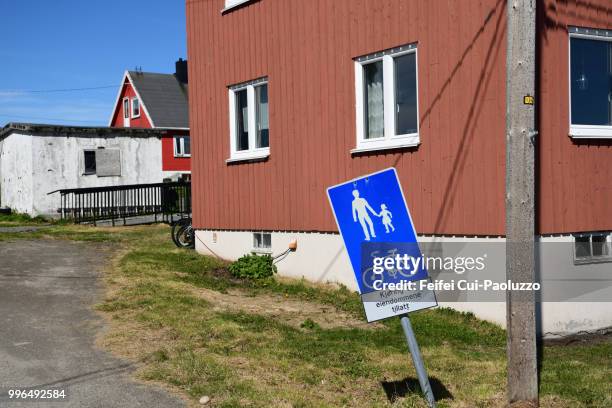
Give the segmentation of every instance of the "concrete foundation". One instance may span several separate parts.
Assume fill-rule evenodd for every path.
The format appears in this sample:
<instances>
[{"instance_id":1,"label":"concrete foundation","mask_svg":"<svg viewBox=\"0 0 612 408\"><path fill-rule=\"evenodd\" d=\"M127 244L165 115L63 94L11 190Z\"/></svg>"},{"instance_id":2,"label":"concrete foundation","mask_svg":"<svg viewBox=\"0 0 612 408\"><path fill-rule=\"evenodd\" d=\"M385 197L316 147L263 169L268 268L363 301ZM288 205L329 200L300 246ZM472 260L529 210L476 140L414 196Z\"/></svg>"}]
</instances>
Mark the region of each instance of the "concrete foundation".
<instances>
[{"instance_id":1,"label":"concrete foundation","mask_svg":"<svg viewBox=\"0 0 612 408\"><path fill-rule=\"evenodd\" d=\"M357 290L355 278L341 238L338 234L326 233L280 232L272 232L270 253L277 254L285 251L292 240L298 240L298 250L277 264L279 275L321 283L333 283L345 285L352 290ZM540 302L538 321L540 332L548 337L595 330L612 326L612 302L563 301L565 302ZM566 276L574 274L595 279L605 279L612 270L612 263L603 263L587 265L574 265L572 248L573 236L541 237L540 241L565 243L565 245L551 245L540 251L539 261L541 278L546 279L552 276ZM196 250L201 253L212 255L227 260L234 260L247 253L254 251L253 231L199 230L196 233ZM467 301L465 302L441 302L440 306L450 307L462 311L468 311L483 319L505 326L506 318L506 302L485 302ZM420 237L420 242L453 242L458 243L495 242L502 246L506 241L502 238ZM505 269L505 255L494 258L492 267L504 275ZM612 287L602 287L599 299L612 299Z\"/></svg>"}]
</instances>

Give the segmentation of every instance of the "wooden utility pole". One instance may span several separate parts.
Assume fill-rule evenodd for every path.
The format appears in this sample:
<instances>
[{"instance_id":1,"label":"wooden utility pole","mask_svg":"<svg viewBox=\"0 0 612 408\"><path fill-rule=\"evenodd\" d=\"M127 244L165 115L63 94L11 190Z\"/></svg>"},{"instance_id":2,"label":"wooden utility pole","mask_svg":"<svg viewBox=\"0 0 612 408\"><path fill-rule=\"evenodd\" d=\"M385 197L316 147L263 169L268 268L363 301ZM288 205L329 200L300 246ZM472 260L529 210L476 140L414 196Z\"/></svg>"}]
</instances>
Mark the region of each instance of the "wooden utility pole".
<instances>
[{"instance_id":1,"label":"wooden utility pole","mask_svg":"<svg viewBox=\"0 0 612 408\"><path fill-rule=\"evenodd\" d=\"M537 138L535 127L535 56L536 0L508 0L507 5L508 22L507 75L506 188L506 266L507 278L515 282L535 282L535 249L534 245L535 225L534 175L535 145ZM529 402L537 406L538 398L537 347L536 343L535 292L517 292L507 291L507 345L508 367L508 401L511 403L520 401Z\"/></svg>"}]
</instances>

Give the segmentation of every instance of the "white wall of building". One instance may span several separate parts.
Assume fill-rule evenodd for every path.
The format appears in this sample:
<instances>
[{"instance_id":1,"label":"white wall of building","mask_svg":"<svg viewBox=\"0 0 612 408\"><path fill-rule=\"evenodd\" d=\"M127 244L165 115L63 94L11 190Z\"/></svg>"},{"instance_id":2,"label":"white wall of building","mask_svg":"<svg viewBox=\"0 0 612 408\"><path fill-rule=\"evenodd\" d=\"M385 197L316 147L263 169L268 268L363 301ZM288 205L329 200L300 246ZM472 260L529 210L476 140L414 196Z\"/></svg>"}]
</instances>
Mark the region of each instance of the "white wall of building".
<instances>
[{"instance_id":1,"label":"white wall of building","mask_svg":"<svg viewBox=\"0 0 612 408\"><path fill-rule=\"evenodd\" d=\"M48 194L53 191L61 189L110 186L132 184L158 183L163 181L161 150L161 140L156 137L142 137L110 134L102 137L93 137L86 134L81 135L72 133L66 136L58 135L23 133L14 130L3 142L5 148L2 167L2 206L7 206L18 212L23 212L33 215L58 216L57 210L60 206L60 193ZM95 174L84 175L84 150L95 150L100 148L120 150L120 176L101 177ZM16 175L27 173L31 175L27 178ZM31 163L23 168L21 163Z\"/></svg>"},{"instance_id":2,"label":"white wall of building","mask_svg":"<svg viewBox=\"0 0 612 408\"><path fill-rule=\"evenodd\" d=\"M273 232L271 236L272 240L272 253L277 254L286 250L290 242L294 240L298 240L298 250L291 254L278 265L279 273L284 276L300 279L304 278L312 282L321 283L337 283L342 284L353 290L357 290L353 273L343 243L337 234ZM252 232L244 231L212 231L198 230L196 234L196 249L200 252L228 260L234 260L249 252L253 249L253 239Z\"/></svg>"},{"instance_id":3,"label":"white wall of building","mask_svg":"<svg viewBox=\"0 0 612 408\"><path fill-rule=\"evenodd\" d=\"M294 239L298 241L298 250L277 264L279 275L306 280L318 283L339 283L353 290L358 290L348 256L339 234L291 232L272 232L272 254L282 253ZM541 332L548 337L598 329L612 326L612 302L546 302L541 304L539 319ZM547 246L540 256L540 269L541 279L570 275L579 271L581 278L594 279L610 278L612 271L612 263L606 263L576 266L573 262L572 236L541 238L543 242L565 242L565 245ZM197 230L196 235L196 251L228 260L234 260L253 250L253 231L227 231ZM467 302L440 303L440 305L474 313L478 317L498 324L503 327L506 322L506 302ZM481 238L419 237L420 242L498 242L501 246L505 242L503 238ZM487 263L487 268L496 269L497 274L505 272L505 256L495 256L495 265ZM601 289L603 294L599 298L612 299L612 287L608 286Z\"/></svg>"},{"instance_id":4,"label":"white wall of building","mask_svg":"<svg viewBox=\"0 0 612 408\"><path fill-rule=\"evenodd\" d=\"M539 240L545 244L540 246L539 257L539 279L544 282L555 283L550 281L578 282L582 281L587 283L582 285L588 290L586 294L573 298L582 301L562 302L543 302L541 310L542 322L542 330L545 334L572 333L610 327L612 326L612 288L610 284L612 277L612 262L578 264L574 265L573 236L567 236L543 237ZM611 302L601 302L600 299L607 299ZM587 301L595 298L599 300L596 302Z\"/></svg>"},{"instance_id":5,"label":"white wall of building","mask_svg":"<svg viewBox=\"0 0 612 408\"><path fill-rule=\"evenodd\" d=\"M10 206L15 212L28 213L31 211L33 203L33 185L32 170L33 166L32 147L32 138L18 135L12 135L8 137L0 140L0 206Z\"/></svg>"}]
</instances>

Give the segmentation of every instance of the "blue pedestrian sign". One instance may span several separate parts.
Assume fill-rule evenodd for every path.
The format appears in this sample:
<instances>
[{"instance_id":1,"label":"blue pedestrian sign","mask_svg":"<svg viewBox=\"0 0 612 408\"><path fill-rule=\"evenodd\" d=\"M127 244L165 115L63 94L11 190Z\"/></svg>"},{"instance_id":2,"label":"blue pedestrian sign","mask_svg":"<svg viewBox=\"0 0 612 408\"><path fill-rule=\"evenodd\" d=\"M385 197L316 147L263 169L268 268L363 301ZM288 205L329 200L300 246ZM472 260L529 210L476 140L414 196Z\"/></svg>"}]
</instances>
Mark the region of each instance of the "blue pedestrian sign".
<instances>
[{"instance_id":1,"label":"blue pedestrian sign","mask_svg":"<svg viewBox=\"0 0 612 408\"><path fill-rule=\"evenodd\" d=\"M360 177L332 187L327 190L330 203L350 260L369 321L377 320L399 314L437 305L433 291L383 290L381 283L392 283L417 281L429 279L423 262L415 261L422 257L418 244L416 232L395 169L390 168L378 172ZM394 258L403 257L412 261L403 263L407 268L386 268L383 273L376 270L376 262L384 258ZM378 304L383 303L389 308L375 307L366 303ZM397 308L405 304L406 308ZM368 307L372 313L368 314Z\"/></svg>"}]
</instances>

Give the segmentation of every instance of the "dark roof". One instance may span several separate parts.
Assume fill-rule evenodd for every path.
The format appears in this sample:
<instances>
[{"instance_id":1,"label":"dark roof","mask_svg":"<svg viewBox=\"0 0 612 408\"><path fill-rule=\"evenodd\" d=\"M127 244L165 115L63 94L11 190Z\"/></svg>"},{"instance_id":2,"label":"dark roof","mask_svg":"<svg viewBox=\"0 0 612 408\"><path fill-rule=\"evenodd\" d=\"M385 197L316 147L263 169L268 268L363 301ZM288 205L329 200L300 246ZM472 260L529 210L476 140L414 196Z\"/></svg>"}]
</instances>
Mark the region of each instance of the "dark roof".
<instances>
[{"instance_id":1,"label":"dark roof","mask_svg":"<svg viewBox=\"0 0 612 408\"><path fill-rule=\"evenodd\" d=\"M128 136L129 137L163 137L167 132L162 129L138 128L120 128L100 127L78 126L47 124L19 123L12 122L0 129L0 138L7 136L16 131L28 132L53 136L59 136L63 137L73 135L95 137L101 136L106 137Z\"/></svg>"},{"instance_id":2,"label":"dark roof","mask_svg":"<svg viewBox=\"0 0 612 408\"><path fill-rule=\"evenodd\" d=\"M178 81L174 74L147 73L145 72L129 71L129 75L132 81L133 85L136 89L155 127L160 128L189 128L188 89L187 85Z\"/></svg>"}]
</instances>

